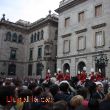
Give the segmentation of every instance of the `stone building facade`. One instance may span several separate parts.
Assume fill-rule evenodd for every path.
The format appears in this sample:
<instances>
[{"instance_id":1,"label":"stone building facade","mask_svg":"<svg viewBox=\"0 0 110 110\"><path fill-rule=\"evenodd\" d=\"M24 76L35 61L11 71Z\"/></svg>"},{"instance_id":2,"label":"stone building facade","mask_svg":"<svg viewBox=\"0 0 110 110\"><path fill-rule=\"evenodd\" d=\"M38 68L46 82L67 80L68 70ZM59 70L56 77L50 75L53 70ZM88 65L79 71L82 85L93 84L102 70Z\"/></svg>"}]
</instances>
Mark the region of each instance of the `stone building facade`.
<instances>
[{"instance_id":1,"label":"stone building facade","mask_svg":"<svg viewBox=\"0 0 110 110\"><path fill-rule=\"evenodd\" d=\"M31 23L21 20L20 20L15 23L5 20L5 15L3 15L3 17L0 22L0 73L2 74L14 76L16 75L21 77L29 75L35 77L33 76L39 75L42 77L44 77L47 70L48 69L50 69L51 73L54 73L56 69L56 55L57 49L56 51L57 44L58 22L58 18L55 14L51 14L51 12L49 12L49 15L44 18L42 18L39 20L35 22Z\"/></svg>"},{"instance_id":2,"label":"stone building facade","mask_svg":"<svg viewBox=\"0 0 110 110\"><path fill-rule=\"evenodd\" d=\"M92 67L97 72L100 68L102 73L105 76L110 77L110 29L110 0L62 0L59 6L55 11L60 14L59 15L58 34L58 39L57 46L58 44L57 57L57 67L61 68L61 69L64 73L66 69L70 70L71 75L75 75L80 71L86 66L88 75L89 74Z\"/></svg>"}]
</instances>

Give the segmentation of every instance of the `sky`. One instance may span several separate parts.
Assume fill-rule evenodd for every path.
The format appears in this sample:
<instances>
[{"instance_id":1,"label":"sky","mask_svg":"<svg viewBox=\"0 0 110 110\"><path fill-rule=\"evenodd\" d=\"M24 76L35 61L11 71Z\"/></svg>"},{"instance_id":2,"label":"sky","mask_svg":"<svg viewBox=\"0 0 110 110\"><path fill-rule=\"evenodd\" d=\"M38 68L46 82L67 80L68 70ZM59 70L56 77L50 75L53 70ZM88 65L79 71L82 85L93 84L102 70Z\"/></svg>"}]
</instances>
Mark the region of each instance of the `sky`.
<instances>
[{"instance_id":1,"label":"sky","mask_svg":"<svg viewBox=\"0 0 110 110\"><path fill-rule=\"evenodd\" d=\"M2 17L3 13L5 14L5 18L8 19L10 20L8 21L14 22L18 21L20 19L31 22L31 23L36 21L41 18L43 18L47 16L49 12L50 9L51 11L51 13L55 13L55 11L53 11L59 7L59 4L61 0L0 0L0 20Z\"/></svg>"}]
</instances>

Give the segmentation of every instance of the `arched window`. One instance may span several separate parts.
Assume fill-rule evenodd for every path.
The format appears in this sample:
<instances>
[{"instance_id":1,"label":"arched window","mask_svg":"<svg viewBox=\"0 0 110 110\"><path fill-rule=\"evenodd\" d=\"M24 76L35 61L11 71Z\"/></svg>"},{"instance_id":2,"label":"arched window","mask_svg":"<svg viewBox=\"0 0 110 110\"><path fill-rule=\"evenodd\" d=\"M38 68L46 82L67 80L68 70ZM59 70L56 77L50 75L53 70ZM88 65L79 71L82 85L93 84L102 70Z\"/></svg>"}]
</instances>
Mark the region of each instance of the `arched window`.
<instances>
[{"instance_id":1,"label":"arched window","mask_svg":"<svg viewBox=\"0 0 110 110\"><path fill-rule=\"evenodd\" d=\"M6 35L6 39L7 41L11 41L11 32L7 32Z\"/></svg>"},{"instance_id":2,"label":"arched window","mask_svg":"<svg viewBox=\"0 0 110 110\"><path fill-rule=\"evenodd\" d=\"M70 71L70 65L67 63L66 62L63 66L63 71L65 74L67 69L68 70Z\"/></svg>"},{"instance_id":3,"label":"arched window","mask_svg":"<svg viewBox=\"0 0 110 110\"><path fill-rule=\"evenodd\" d=\"M33 35L32 33L30 40L31 43L33 43Z\"/></svg>"},{"instance_id":4,"label":"arched window","mask_svg":"<svg viewBox=\"0 0 110 110\"><path fill-rule=\"evenodd\" d=\"M42 29L41 31L41 41L43 39L44 35L44 31Z\"/></svg>"},{"instance_id":5,"label":"arched window","mask_svg":"<svg viewBox=\"0 0 110 110\"><path fill-rule=\"evenodd\" d=\"M12 37L12 42L17 42L17 34L15 32Z\"/></svg>"},{"instance_id":6,"label":"arched window","mask_svg":"<svg viewBox=\"0 0 110 110\"><path fill-rule=\"evenodd\" d=\"M81 72L82 71L85 66L86 68L86 64L82 61L78 63L77 70Z\"/></svg>"},{"instance_id":7,"label":"arched window","mask_svg":"<svg viewBox=\"0 0 110 110\"><path fill-rule=\"evenodd\" d=\"M18 39L18 43L23 43L23 36L21 35L19 35Z\"/></svg>"}]
</instances>

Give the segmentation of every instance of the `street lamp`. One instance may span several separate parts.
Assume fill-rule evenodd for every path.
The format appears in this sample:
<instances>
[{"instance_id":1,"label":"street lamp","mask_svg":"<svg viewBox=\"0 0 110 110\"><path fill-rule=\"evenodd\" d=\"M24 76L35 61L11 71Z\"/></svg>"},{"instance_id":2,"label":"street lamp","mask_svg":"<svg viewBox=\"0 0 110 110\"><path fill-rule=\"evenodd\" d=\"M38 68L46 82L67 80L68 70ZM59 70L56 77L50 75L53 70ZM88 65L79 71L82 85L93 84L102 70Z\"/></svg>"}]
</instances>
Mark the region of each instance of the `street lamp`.
<instances>
[{"instance_id":1,"label":"street lamp","mask_svg":"<svg viewBox=\"0 0 110 110\"><path fill-rule=\"evenodd\" d=\"M102 65L107 66L108 64L108 62L109 58L108 60L106 53L105 55L102 51L99 53L100 54L96 56L95 59L95 63L98 65Z\"/></svg>"}]
</instances>

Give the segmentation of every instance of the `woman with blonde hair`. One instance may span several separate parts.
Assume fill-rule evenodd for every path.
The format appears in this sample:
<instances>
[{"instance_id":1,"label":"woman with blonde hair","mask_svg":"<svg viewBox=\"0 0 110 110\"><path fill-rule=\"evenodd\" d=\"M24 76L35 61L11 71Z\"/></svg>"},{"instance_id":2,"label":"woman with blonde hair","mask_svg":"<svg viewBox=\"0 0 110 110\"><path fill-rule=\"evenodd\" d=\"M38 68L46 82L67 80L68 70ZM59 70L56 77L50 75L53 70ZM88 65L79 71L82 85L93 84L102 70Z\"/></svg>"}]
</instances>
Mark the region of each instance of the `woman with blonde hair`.
<instances>
[{"instance_id":1,"label":"woman with blonde hair","mask_svg":"<svg viewBox=\"0 0 110 110\"><path fill-rule=\"evenodd\" d=\"M83 100L84 100L83 96L79 95L75 95L77 96L72 97L70 101L70 104L73 109L75 109L79 106L82 105Z\"/></svg>"}]
</instances>

